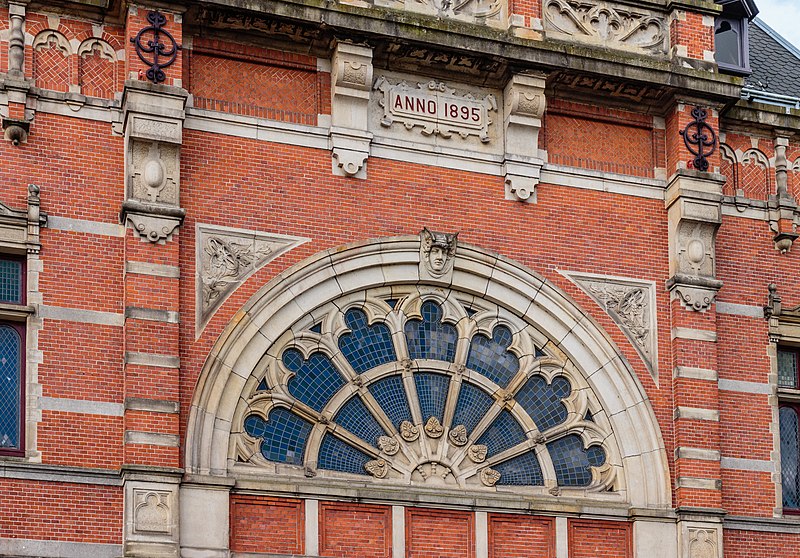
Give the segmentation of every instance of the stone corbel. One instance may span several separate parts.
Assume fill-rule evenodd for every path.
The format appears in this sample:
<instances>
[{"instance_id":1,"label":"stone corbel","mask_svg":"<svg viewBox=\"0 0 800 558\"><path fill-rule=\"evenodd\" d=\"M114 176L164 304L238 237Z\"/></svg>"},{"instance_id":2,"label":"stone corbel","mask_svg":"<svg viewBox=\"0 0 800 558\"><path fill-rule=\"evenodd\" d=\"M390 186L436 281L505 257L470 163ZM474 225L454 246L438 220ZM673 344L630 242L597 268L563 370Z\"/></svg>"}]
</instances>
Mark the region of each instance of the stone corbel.
<instances>
[{"instance_id":1,"label":"stone corbel","mask_svg":"<svg viewBox=\"0 0 800 558\"><path fill-rule=\"evenodd\" d=\"M177 469L137 468L128 466L123 471L124 499L124 557L132 557L176 558L179 554L179 491L180 475Z\"/></svg>"},{"instance_id":2,"label":"stone corbel","mask_svg":"<svg viewBox=\"0 0 800 558\"><path fill-rule=\"evenodd\" d=\"M715 243L717 230L721 223L722 186L725 180L723 176L691 170L681 170L671 180L666 193L666 205L669 217L670 277L666 287L685 308L695 311L706 311L711 305L723 283L715 277L716 265Z\"/></svg>"},{"instance_id":3,"label":"stone corbel","mask_svg":"<svg viewBox=\"0 0 800 558\"><path fill-rule=\"evenodd\" d=\"M162 244L171 239L174 232L182 222L185 212L180 206L180 148L182 141L182 130L187 92L181 88L129 80L126 84L123 96L123 122L125 139L126 197L121 209L121 221L130 226L141 240Z\"/></svg>"},{"instance_id":4,"label":"stone corbel","mask_svg":"<svg viewBox=\"0 0 800 558\"><path fill-rule=\"evenodd\" d=\"M332 169L334 175L361 178L366 178L366 161L369 157L372 135L368 130L368 106L373 77L372 50L369 46L340 42L336 46L332 60L332 94L330 142L332 153Z\"/></svg>"},{"instance_id":5,"label":"stone corbel","mask_svg":"<svg viewBox=\"0 0 800 558\"><path fill-rule=\"evenodd\" d=\"M540 73L521 73L513 76L505 87L504 96L504 115L505 149L504 167L506 199L531 202L536 202L535 189L539 182L541 169L547 154L538 148L538 138L546 103L544 90L545 84L545 75Z\"/></svg>"}]
</instances>

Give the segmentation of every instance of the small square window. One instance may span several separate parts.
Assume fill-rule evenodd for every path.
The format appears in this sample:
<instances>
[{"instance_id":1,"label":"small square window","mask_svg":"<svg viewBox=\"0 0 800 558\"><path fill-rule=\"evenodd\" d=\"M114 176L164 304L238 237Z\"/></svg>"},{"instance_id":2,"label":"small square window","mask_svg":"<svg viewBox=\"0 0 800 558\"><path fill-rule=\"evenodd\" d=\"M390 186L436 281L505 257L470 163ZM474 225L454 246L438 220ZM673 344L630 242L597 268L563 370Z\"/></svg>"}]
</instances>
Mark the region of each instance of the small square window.
<instances>
[{"instance_id":1,"label":"small square window","mask_svg":"<svg viewBox=\"0 0 800 558\"><path fill-rule=\"evenodd\" d=\"M24 260L20 258L0 257L0 303L24 304L24 279L25 275L24 264Z\"/></svg>"},{"instance_id":2,"label":"small square window","mask_svg":"<svg viewBox=\"0 0 800 558\"><path fill-rule=\"evenodd\" d=\"M778 387L783 388L796 389L800 389L799 367L800 365L800 349L786 348L778 348Z\"/></svg>"}]
</instances>

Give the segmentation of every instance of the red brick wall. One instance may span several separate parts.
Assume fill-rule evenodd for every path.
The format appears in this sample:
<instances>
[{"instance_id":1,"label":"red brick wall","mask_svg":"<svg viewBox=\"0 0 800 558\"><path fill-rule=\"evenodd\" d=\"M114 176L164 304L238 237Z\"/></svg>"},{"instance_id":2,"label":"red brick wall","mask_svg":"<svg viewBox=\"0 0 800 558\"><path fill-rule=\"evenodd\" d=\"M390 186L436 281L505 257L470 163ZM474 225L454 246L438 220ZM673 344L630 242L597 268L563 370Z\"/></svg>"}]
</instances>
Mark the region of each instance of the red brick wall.
<instances>
[{"instance_id":1,"label":"red brick wall","mask_svg":"<svg viewBox=\"0 0 800 558\"><path fill-rule=\"evenodd\" d=\"M406 508L406 557L411 558L475 558L474 514L470 512L465 512L416 508Z\"/></svg>"},{"instance_id":2,"label":"red brick wall","mask_svg":"<svg viewBox=\"0 0 800 558\"><path fill-rule=\"evenodd\" d=\"M725 558L797 558L800 547L800 534L782 534L766 532L745 531L725 529L723 533L725 553Z\"/></svg>"},{"instance_id":3,"label":"red brick wall","mask_svg":"<svg viewBox=\"0 0 800 558\"><path fill-rule=\"evenodd\" d=\"M544 129L545 146L550 163L598 171L632 175L650 178L654 176L654 170L659 153L663 153L663 145L658 145L654 141L651 118L622 111L611 110L554 100L548 106Z\"/></svg>"},{"instance_id":4,"label":"red brick wall","mask_svg":"<svg viewBox=\"0 0 800 558\"><path fill-rule=\"evenodd\" d=\"M385 558L392 556L392 530L391 507L333 502L319 502L319 545L320 555L333 558Z\"/></svg>"},{"instance_id":5,"label":"red brick wall","mask_svg":"<svg viewBox=\"0 0 800 558\"><path fill-rule=\"evenodd\" d=\"M632 558L632 533L631 524L623 522L610 522L579 520L570 520L568 524L568 545L570 558Z\"/></svg>"},{"instance_id":6,"label":"red brick wall","mask_svg":"<svg viewBox=\"0 0 800 558\"><path fill-rule=\"evenodd\" d=\"M295 554L303 554L305 545L304 530L304 501L297 499L285 499L235 494L231 496L230 539L231 550L237 552L249 552Z\"/></svg>"},{"instance_id":7,"label":"red brick wall","mask_svg":"<svg viewBox=\"0 0 800 558\"><path fill-rule=\"evenodd\" d=\"M86 484L41 482L42 481L0 478L0 507L3 511L3 519L0 523L0 538L17 538L59 541L118 544L122 542L122 487L98 486Z\"/></svg>"},{"instance_id":8,"label":"red brick wall","mask_svg":"<svg viewBox=\"0 0 800 558\"><path fill-rule=\"evenodd\" d=\"M490 514L488 520L489 558L555 558L555 520L551 518L545 518L508 514Z\"/></svg>"}]
</instances>

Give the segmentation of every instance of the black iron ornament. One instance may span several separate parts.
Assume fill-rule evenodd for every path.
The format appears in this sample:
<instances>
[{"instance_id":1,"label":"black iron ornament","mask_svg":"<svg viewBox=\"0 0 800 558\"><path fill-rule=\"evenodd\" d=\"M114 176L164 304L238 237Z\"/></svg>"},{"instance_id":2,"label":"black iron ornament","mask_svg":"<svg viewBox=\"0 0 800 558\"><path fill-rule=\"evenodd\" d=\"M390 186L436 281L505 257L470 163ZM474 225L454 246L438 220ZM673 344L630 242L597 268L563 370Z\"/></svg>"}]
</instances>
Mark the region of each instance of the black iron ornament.
<instances>
[{"instance_id":1,"label":"black iron ornament","mask_svg":"<svg viewBox=\"0 0 800 558\"><path fill-rule=\"evenodd\" d=\"M708 115L707 110L696 106L691 113L694 120L688 124L685 129L679 132L683 137L685 145L690 153L695 156L693 163L694 168L700 171L704 172L708 170L709 164L707 158L711 156L715 152L717 145L717 137L712 127L705 122Z\"/></svg>"},{"instance_id":2,"label":"black iron ornament","mask_svg":"<svg viewBox=\"0 0 800 558\"><path fill-rule=\"evenodd\" d=\"M163 28L168 19L158 11L151 11L146 15L150 25L140 30L135 37L130 39L135 46L136 52L141 61L150 66L146 73L146 78L156 84L165 81L166 77L163 69L173 64L177 57L177 53L181 48L170 33ZM152 34L151 38L145 39L146 34ZM144 55L151 55L152 59L147 59ZM167 43L161 40L167 38Z\"/></svg>"}]
</instances>

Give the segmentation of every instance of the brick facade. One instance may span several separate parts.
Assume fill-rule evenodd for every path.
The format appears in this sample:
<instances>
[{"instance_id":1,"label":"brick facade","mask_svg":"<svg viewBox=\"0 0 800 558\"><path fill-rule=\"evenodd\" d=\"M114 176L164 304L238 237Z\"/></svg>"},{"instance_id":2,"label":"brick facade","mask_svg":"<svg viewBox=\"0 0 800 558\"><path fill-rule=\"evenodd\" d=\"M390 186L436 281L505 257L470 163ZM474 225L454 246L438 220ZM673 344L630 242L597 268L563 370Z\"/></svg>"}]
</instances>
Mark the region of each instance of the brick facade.
<instances>
[{"instance_id":1,"label":"brick facade","mask_svg":"<svg viewBox=\"0 0 800 558\"><path fill-rule=\"evenodd\" d=\"M25 14L22 76L0 82L0 113L30 127L22 143L0 142L0 255L28 253L27 304L0 306L0 323L27 323L23 458L0 447L0 556L275 556L457 558L667 558L793 556L799 522L782 504L778 403L796 396L777 389L776 349L800 344L790 328L800 303L797 248L781 254L777 235L797 230L800 171L799 111L737 104L741 83L713 71L715 3L706 1L656 10L670 48L645 54L636 46L548 38L547 1L504 3L502 24L455 13L441 21L418 8L281 5L273 14L185 2L185 10L163 11L165 28L181 48L159 84L150 83L132 38L149 24L150 7L124 3L112 14L70 3L58 14L20 4L0 8L0 72L10 72L11 14ZM339 336L353 328L324 314L330 306L362 303L374 326L380 310L366 299L377 291L385 304L408 296L405 288L419 288L451 310L443 323L460 327L452 359L439 368L419 357L406 367L406 390L425 367L467 385L479 372L458 370L471 347L464 331L490 338L498 323L513 330L510 353L523 367L546 357L530 374L575 375L565 425L584 420L575 459L584 459L592 442L603 449L603 464L591 466L585 485L564 483L552 447L568 430L530 429L521 435L542 464L542 482L506 484L508 448L482 459L464 456L479 440L453 442L455 408L442 412L440 438L426 431L422 405L410 405L421 440L401 437L399 421L378 415L376 424L404 448L393 454L372 440L353 440L335 416L294 398L292 378L270 391L256 386L280 375L286 339L309 352L329 350L336 366L348 366ZM273 409L299 413L318 452L267 460L246 422ZM485 109L485 131L386 107L407 92ZM459 234L450 276L427 275L421 229ZM370 458L366 473L325 468L321 440L335 440ZM700 107L717 141L702 170L683 139ZM499 381L485 396L515 420L535 420ZM422 310L386 307L396 344ZM536 183L531 198L514 198L515 163ZM775 283L787 314L764 318L769 283ZM352 372L347 389L367 395L373 369ZM48 216L34 239L33 206ZM515 92L536 71L545 85ZM523 133L524 157L511 148L519 128ZM383 98L379 78L398 88ZM205 242L202 227L215 231L217 244ZM535 349L520 340L534 330ZM789 197L780 197L783 172Z\"/></svg>"}]
</instances>

